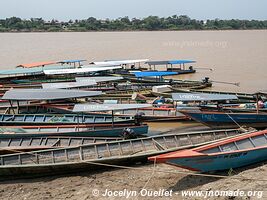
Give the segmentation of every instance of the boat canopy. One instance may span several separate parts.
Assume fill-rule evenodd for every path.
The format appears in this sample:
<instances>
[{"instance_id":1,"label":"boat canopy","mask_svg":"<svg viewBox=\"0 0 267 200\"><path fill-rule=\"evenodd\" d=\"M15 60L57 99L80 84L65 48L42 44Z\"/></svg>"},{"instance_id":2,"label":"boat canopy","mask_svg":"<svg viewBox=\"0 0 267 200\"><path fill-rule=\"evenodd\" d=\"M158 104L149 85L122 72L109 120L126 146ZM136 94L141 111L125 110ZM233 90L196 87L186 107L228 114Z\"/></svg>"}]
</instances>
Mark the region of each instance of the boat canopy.
<instances>
[{"instance_id":1,"label":"boat canopy","mask_svg":"<svg viewBox=\"0 0 267 200\"><path fill-rule=\"evenodd\" d=\"M104 64L117 65L132 64L144 62L146 62L150 59L134 59L132 60L109 60L97 62L92 62L92 64L97 64L95 65Z\"/></svg>"},{"instance_id":2,"label":"boat canopy","mask_svg":"<svg viewBox=\"0 0 267 200\"><path fill-rule=\"evenodd\" d=\"M143 108L147 108L153 106L150 104L76 104L73 109L73 112L89 112L106 111L124 110L134 109Z\"/></svg>"},{"instance_id":3,"label":"boat canopy","mask_svg":"<svg viewBox=\"0 0 267 200\"><path fill-rule=\"evenodd\" d=\"M190 60L173 60L169 61L169 64L183 64L192 63L196 63L196 61Z\"/></svg>"},{"instance_id":4,"label":"boat canopy","mask_svg":"<svg viewBox=\"0 0 267 200\"><path fill-rule=\"evenodd\" d=\"M56 64L58 62L52 61L48 61L44 62L39 62L24 64L20 64L16 67L28 68L31 68L43 66L48 65Z\"/></svg>"},{"instance_id":5,"label":"boat canopy","mask_svg":"<svg viewBox=\"0 0 267 200\"><path fill-rule=\"evenodd\" d=\"M179 73L177 72L161 71L151 71L145 72L145 71L143 72L134 72L135 76L139 78L144 77L149 77L153 76L160 77L165 76L176 75Z\"/></svg>"},{"instance_id":6,"label":"boat canopy","mask_svg":"<svg viewBox=\"0 0 267 200\"><path fill-rule=\"evenodd\" d=\"M53 75L70 74L87 73L93 72L106 71L110 70L119 69L122 67L120 66L115 66L97 67L99 66L89 67L88 66L86 67L71 69L67 69L51 70L44 70L44 73L47 75Z\"/></svg>"},{"instance_id":7,"label":"boat canopy","mask_svg":"<svg viewBox=\"0 0 267 200\"><path fill-rule=\"evenodd\" d=\"M42 74L44 70L50 70L61 69L65 69L69 67L65 66L45 66L43 67L27 68L18 68L10 70L0 70L0 75L10 75L25 74L29 75L34 74Z\"/></svg>"},{"instance_id":8,"label":"boat canopy","mask_svg":"<svg viewBox=\"0 0 267 200\"><path fill-rule=\"evenodd\" d=\"M91 80L87 80L89 81L73 82L68 82L52 83L42 83L42 88L45 89L58 89L71 88L75 88L86 87L98 84L95 82L97 81Z\"/></svg>"},{"instance_id":9,"label":"boat canopy","mask_svg":"<svg viewBox=\"0 0 267 200\"><path fill-rule=\"evenodd\" d=\"M101 95L103 93L100 91L87 91L77 90L57 89L12 89L8 91L3 95L2 99L9 100L55 100L62 99L77 98L81 98L95 96Z\"/></svg>"},{"instance_id":10,"label":"boat canopy","mask_svg":"<svg viewBox=\"0 0 267 200\"><path fill-rule=\"evenodd\" d=\"M86 61L87 60L81 59L77 59L75 60L64 60L57 62L60 63L65 64L65 63L69 64L78 63Z\"/></svg>"},{"instance_id":11,"label":"boat canopy","mask_svg":"<svg viewBox=\"0 0 267 200\"><path fill-rule=\"evenodd\" d=\"M151 65L161 65L176 64L183 64L190 63L194 63L197 61L189 60L167 60L163 61L150 61L146 62L146 64Z\"/></svg>"},{"instance_id":12,"label":"boat canopy","mask_svg":"<svg viewBox=\"0 0 267 200\"><path fill-rule=\"evenodd\" d=\"M101 82L105 82L114 81L121 80L124 78L120 76L95 76L93 77L77 77L75 78L77 82L92 81L92 80L96 82L97 83Z\"/></svg>"},{"instance_id":13,"label":"boat canopy","mask_svg":"<svg viewBox=\"0 0 267 200\"><path fill-rule=\"evenodd\" d=\"M174 101L212 101L229 100L236 100L239 98L235 95L219 94L214 94L196 93L172 93L172 97Z\"/></svg>"}]
</instances>

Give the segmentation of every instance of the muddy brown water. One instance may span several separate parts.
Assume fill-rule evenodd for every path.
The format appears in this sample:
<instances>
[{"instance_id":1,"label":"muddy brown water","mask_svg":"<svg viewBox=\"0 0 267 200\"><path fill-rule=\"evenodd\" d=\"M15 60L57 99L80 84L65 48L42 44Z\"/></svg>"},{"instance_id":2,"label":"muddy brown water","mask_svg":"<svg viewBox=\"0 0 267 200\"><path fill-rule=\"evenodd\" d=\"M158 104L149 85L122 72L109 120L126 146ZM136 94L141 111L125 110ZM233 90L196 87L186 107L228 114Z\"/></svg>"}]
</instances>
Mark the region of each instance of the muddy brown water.
<instances>
[{"instance_id":1,"label":"muddy brown water","mask_svg":"<svg viewBox=\"0 0 267 200\"><path fill-rule=\"evenodd\" d=\"M252 92L267 89L267 30L254 30L252 31L177 31L169 32L165 31L153 32L99 32L77 33L1 33L0 36L0 69L13 69L17 64L44 61L71 59L86 59L89 61L100 61L108 59L129 59L148 58L152 60L181 59L192 59L197 61L195 67L208 68L212 68L212 71L208 70L200 69L194 74L178 76L178 78L197 80L207 77L215 81L220 81L236 83L240 82L240 87L228 84L218 84L214 83L213 90L244 92ZM164 128L158 123L154 123L152 127L165 129L184 126L184 124L174 123L164 123Z\"/></svg>"}]
</instances>

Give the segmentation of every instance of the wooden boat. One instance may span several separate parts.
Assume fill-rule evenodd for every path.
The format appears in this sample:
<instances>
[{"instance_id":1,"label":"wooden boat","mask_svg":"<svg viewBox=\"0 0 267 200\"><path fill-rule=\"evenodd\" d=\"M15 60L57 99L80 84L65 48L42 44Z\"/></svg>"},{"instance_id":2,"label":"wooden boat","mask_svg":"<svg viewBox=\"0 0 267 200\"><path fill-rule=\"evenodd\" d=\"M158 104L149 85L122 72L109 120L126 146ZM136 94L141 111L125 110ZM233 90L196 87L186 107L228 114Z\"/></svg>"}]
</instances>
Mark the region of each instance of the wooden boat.
<instances>
[{"instance_id":1,"label":"wooden boat","mask_svg":"<svg viewBox=\"0 0 267 200\"><path fill-rule=\"evenodd\" d=\"M177 111L176 108L158 108L155 107L151 108L146 108L130 110L125 110L119 111L114 114L117 116L134 116L137 114L141 115L143 121L174 121L189 120L189 118L183 114Z\"/></svg>"},{"instance_id":2,"label":"wooden boat","mask_svg":"<svg viewBox=\"0 0 267 200\"><path fill-rule=\"evenodd\" d=\"M109 91L104 94L100 95L103 97L130 97L136 92L145 96L150 96L151 94L151 89L144 88L142 89L131 90L121 91Z\"/></svg>"},{"instance_id":3,"label":"wooden boat","mask_svg":"<svg viewBox=\"0 0 267 200\"><path fill-rule=\"evenodd\" d=\"M148 159L152 161L163 162L172 165L195 171L205 172L225 170L241 167L249 165L267 160L267 130L256 132L238 136L230 139L226 139L219 142L199 147L193 149L174 152L153 157L151 157Z\"/></svg>"},{"instance_id":4,"label":"wooden boat","mask_svg":"<svg viewBox=\"0 0 267 200\"><path fill-rule=\"evenodd\" d=\"M195 73L196 71L193 67L193 66L186 67L185 64L190 64L195 63L195 61L189 60L166 60L162 61L147 61L146 64L148 64L150 70L156 70L156 67L161 66L167 67L166 68L166 70L169 71L174 72L178 72L178 75L181 74ZM178 67L174 67L177 65L178 65Z\"/></svg>"},{"instance_id":5,"label":"wooden boat","mask_svg":"<svg viewBox=\"0 0 267 200\"><path fill-rule=\"evenodd\" d=\"M185 91L186 86L182 87L172 86L172 91L168 92L159 92L151 91L151 94L156 97L161 96L166 98L170 98L172 97L172 93L175 92L181 92ZM212 85L211 83L200 83L202 84L187 86L191 89L201 89L209 87L213 86Z\"/></svg>"},{"instance_id":6,"label":"wooden boat","mask_svg":"<svg viewBox=\"0 0 267 200\"><path fill-rule=\"evenodd\" d=\"M0 138L0 154L8 154L29 151L57 148L70 147L83 145L87 144L98 143L102 143L121 140L123 138L118 138L112 137L112 138L90 137L54 137L48 136L50 137L35 137L31 138L19 137L12 138L14 137L6 138Z\"/></svg>"},{"instance_id":7,"label":"wooden boat","mask_svg":"<svg viewBox=\"0 0 267 200\"><path fill-rule=\"evenodd\" d=\"M178 111L186 115L194 120L199 122L207 126L214 128L234 128L242 126L258 128L266 128L267 126L267 113L247 112L234 113L218 111L210 111L190 110L180 110Z\"/></svg>"},{"instance_id":8,"label":"wooden boat","mask_svg":"<svg viewBox=\"0 0 267 200\"><path fill-rule=\"evenodd\" d=\"M189 120L189 118L176 110L175 108L171 108L165 107L167 108L161 107L150 107L148 108L140 108L124 110L114 112L114 116L121 117L130 116L134 117L134 116L138 115L141 117L142 121L174 121ZM64 105L60 104L56 105L55 104L49 105L42 105L48 109L46 110L53 110L56 112L64 113L68 113L72 112L73 106L74 105ZM108 114L105 112L87 112L87 114L100 114L98 115Z\"/></svg>"},{"instance_id":9,"label":"wooden boat","mask_svg":"<svg viewBox=\"0 0 267 200\"><path fill-rule=\"evenodd\" d=\"M36 126L32 125L28 126L22 126L18 127L14 126L12 129L12 126L8 127L6 126L1 130L0 134L0 138L24 137L26 138L31 137L39 137L60 136L83 137L122 137L125 129L130 129L135 136L148 134L148 127L146 124L140 125L129 124L123 123L125 124L118 124L112 125L108 124L96 125L91 125L91 126L80 124L82 125L77 125L73 126L69 125L64 125Z\"/></svg>"},{"instance_id":10,"label":"wooden boat","mask_svg":"<svg viewBox=\"0 0 267 200\"><path fill-rule=\"evenodd\" d=\"M155 136L130 140L117 141L105 143L91 144L74 147L63 148L59 149L35 151L26 153L19 153L0 156L0 174L2 178L13 176L43 176L49 174L54 174L78 171L99 168L98 163L103 164L120 164L125 163L129 164L138 161L146 161L147 157L186 148L190 148L217 141L224 138L235 136L243 132L237 129L231 130L205 131L192 133L174 134Z\"/></svg>"},{"instance_id":11,"label":"wooden boat","mask_svg":"<svg viewBox=\"0 0 267 200\"><path fill-rule=\"evenodd\" d=\"M135 120L131 117L115 117L112 121L112 116L108 115L88 115L66 114L15 114L0 114L0 126L5 126L26 125L49 125L55 124L79 124L77 123L86 124L111 124L112 122L117 123L129 123L134 121Z\"/></svg>"}]
</instances>

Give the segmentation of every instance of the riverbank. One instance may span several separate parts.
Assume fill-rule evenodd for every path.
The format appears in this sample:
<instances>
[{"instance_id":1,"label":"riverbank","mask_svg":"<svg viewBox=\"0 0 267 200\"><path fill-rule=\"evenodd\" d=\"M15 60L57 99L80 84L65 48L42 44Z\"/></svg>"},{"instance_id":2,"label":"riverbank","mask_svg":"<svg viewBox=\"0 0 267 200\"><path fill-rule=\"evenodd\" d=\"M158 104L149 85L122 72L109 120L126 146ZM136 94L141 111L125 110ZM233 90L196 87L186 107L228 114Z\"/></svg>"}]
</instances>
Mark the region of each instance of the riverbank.
<instances>
[{"instance_id":1,"label":"riverbank","mask_svg":"<svg viewBox=\"0 0 267 200\"><path fill-rule=\"evenodd\" d=\"M265 190L267 186L267 181L259 181L266 177L267 170L267 166L262 164L250 168L245 168L231 172L236 175L230 176L226 179L201 176L195 176L175 173L177 169L160 163L155 169L158 170L171 172L169 173L155 172L152 176L153 170L153 165L137 165L132 169L120 169L98 170L94 172L77 173L67 176L57 176L31 179L2 181L0 187L0 194L2 199L11 200L60 199L80 200L93 199L105 199L109 200L116 199L125 199L126 191L131 192L137 191L135 193L127 193L132 196L127 199L153 199L149 195L147 191L158 191L161 196L156 198L163 199L203 199L203 197L185 197L185 191L203 191L203 193L210 191L245 191L243 192L255 191L254 197L227 197L219 196L206 199L218 199L220 200L233 199L237 200L242 199L263 199L267 198ZM113 197L116 195L115 191L122 191L121 197ZM190 172L186 170L178 169L181 172ZM258 181L250 180L243 179L258 179ZM143 194L137 194L142 190ZM219 175L228 175L224 173ZM108 194L110 196L104 196Z\"/></svg>"}]
</instances>

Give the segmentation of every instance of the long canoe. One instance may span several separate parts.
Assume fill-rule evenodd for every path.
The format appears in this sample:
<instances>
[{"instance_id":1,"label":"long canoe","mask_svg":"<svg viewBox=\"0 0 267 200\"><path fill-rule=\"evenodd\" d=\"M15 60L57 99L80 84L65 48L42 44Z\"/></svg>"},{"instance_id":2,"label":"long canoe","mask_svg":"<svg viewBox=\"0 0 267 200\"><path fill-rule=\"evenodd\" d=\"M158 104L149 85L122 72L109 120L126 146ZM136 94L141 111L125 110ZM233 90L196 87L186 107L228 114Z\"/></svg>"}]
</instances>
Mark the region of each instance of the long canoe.
<instances>
[{"instance_id":1,"label":"long canoe","mask_svg":"<svg viewBox=\"0 0 267 200\"><path fill-rule=\"evenodd\" d=\"M122 124L115 124L114 126L108 125L95 125L91 126L81 125L69 126L71 125L51 126L26 126L16 127L12 128L12 126L2 128L0 134L0 138L25 137L25 138L34 137L38 137L61 136L84 137L122 137L125 130L130 129L136 136L140 135L144 135L148 133L148 126L144 124L145 125Z\"/></svg>"},{"instance_id":2,"label":"long canoe","mask_svg":"<svg viewBox=\"0 0 267 200\"><path fill-rule=\"evenodd\" d=\"M63 115L57 114L19 114L15 115L9 114L1 114L0 117L0 126L13 125L11 126L18 125L39 125L60 124L75 124L79 123L84 124L108 124L112 123L112 116L108 115L87 115L65 114L61 114ZM131 117L114 117L113 122L116 123L127 123L132 122L135 120Z\"/></svg>"},{"instance_id":3,"label":"long canoe","mask_svg":"<svg viewBox=\"0 0 267 200\"><path fill-rule=\"evenodd\" d=\"M28 138L22 137L18 137L12 138L14 137L6 138L0 138L0 154L5 154L10 153L8 154L17 153L23 151L29 151L38 150L49 149L78 146L87 144L98 143L102 143L121 140L123 138L117 138L113 137L109 138L93 137L54 137L48 136L50 137L32 137Z\"/></svg>"},{"instance_id":4,"label":"long canoe","mask_svg":"<svg viewBox=\"0 0 267 200\"><path fill-rule=\"evenodd\" d=\"M163 162L167 164L173 165L194 171L206 172L226 170L245 166L250 165L267 160L267 130L255 132L248 134L229 139L226 139L219 142L199 147L189 150L178 151L149 158L149 160L154 161Z\"/></svg>"},{"instance_id":5,"label":"long canoe","mask_svg":"<svg viewBox=\"0 0 267 200\"><path fill-rule=\"evenodd\" d=\"M129 164L138 161L146 161L147 157L177 150L182 149L195 147L217 141L224 138L234 137L242 133L242 131L235 129L230 130L206 131L199 132L178 134L170 134L130 140L117 141L105 143L91 144L75 147L47 150L35 151L27 153L19 153L7 155L0 155L0 174L2 178L13 176L42 176L50 174L73 172L90 169L93 170L100 167L95 164L120 164L125 163Z\"/></svg>"}]
</instances>

